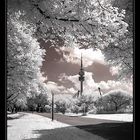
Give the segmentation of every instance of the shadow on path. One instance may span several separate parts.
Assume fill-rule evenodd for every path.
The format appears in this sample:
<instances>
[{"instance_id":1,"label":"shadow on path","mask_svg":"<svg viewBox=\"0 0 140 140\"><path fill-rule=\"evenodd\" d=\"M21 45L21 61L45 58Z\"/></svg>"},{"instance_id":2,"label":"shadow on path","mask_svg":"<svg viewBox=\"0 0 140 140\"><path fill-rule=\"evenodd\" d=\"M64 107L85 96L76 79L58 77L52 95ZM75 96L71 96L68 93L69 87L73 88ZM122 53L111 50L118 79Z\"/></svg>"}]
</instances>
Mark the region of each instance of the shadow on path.
<instances>
[{"instance_id":1,"label":"shadow on path","mask_svg":"<svg viewBox=\"0 0 140 140\"><path fill-rule=\"evenodd\" d=\"M76 126L76 127L89 132L93 134L95 134L99 136L103 137L110 140L133 140L133 122L127 122L125 123L104 123L93 125L92 125Z\"/></svg>"},{"instance_id":2,"label":"shadow on path","mask_svg":"<svg viewBox=\"0 0 140 140\"><path fill-rule=\"evenodd\" d=\"M37 130L32 133L35 133L40 135L40 137L39 138L23 139L26 140L62 140L133 140L133 123L129 122L125 123L105 123L90 125L72 126L63 128L59 128L50 130Z\"/></svg>"}]
</instances>

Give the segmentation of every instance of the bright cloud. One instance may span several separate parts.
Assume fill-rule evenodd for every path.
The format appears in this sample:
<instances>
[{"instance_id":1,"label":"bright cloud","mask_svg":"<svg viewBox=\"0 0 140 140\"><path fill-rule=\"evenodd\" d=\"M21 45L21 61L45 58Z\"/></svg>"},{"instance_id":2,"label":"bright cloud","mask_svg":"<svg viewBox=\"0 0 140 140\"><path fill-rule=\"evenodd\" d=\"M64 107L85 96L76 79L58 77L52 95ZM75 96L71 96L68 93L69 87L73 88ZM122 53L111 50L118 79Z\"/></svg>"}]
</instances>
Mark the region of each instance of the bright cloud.
<instances>
[{"instance_id":1,"label":"bright cloud","mask_svg":"<svg viewBox=\"0 0 140 140\"><path fill-rule=\"evenodd\" d=\"M99 62L97 63L105 64L104 56L100 50L99 49L95 50L91 49L93 48L87 49L80 49L77 47L61 47L58 49L57 47L56 51L59 52L61 51L63 54L63 61L65 61L69 63L78 64L80 64L81 55L82 53L83 58L83 62L85 67L92 65L95 62ZM61 60L62 62L62 59Z\"/></svg>"},{"instance_id":2,"label":"bright cloud","mask_svg":"<svg viewBox=\"0 0 140 140\"><path fill-rule=\"evenodd\" d=\"M84 89L83 94L91 94L97 96L95 95L99 95L98 87L102 88L101 89L101 92L104 94L110 91L111 90L119 90L117 89L123 90L127 92L132 95L133 91L132 89L133 89L132 83L128 81L120 81L108 80L107 82L103 81L101 81L98 83L97 84L94 80L94 75L90 72L86 72L85 70L85 81L83 82L84 86L83 87ZM68 81L72 82L74 86L74 88L77 92L80 88L80 84L79 79L78 80L79 75L68 76L65 74L61 74L60 79L61 80L63 80L63 82Z\"/></svg>"},{"instance_id":3,"label":"bright cloud","mask_svg":"<svg viewBox=\"0 0 140 140\"><path fill-rule=\"evenodd\" d=\"M52 81L48 81L46 85L48 93L51 94L51 92L52 92L57 95L59 95L64 94L62 95L67 94L72 94L76 93L76 90L73 88L67 88L61 85L60 87L57 83L56 83Z\"/></svg>"},{"instance_id":4,"label":"bright cloud","mask_svg":"<svg viewBox=\"0 0 140 140\"><path fill-rule=\"evenodd\" d=\"M85 72L85 76L84 87L83 86L84 90L84 93L89 94L93 93L93 91L95 95L96 93L96 91L95 91L98 87L98 86L95 82L93 78L93 74L90 72ZM61 80L66 81L67 81L67 80L73 83L74 87L75 90L78 91L80 87L79 76L79 75L68 76L65 74L61 74L60 78L59 76L61 82Z\"/></svg>"},{"instance_id":5,"label":"bright cloud","mask_svg":"<svg viewBox=\"0 0 140 140\"><path fill-rule=\"evenodd\" d=\"M80 84L78 79L79 75L77 74L78 75L74 75L70 76L72 75L68 76L64 73L62 73L59 77L59 81L63 82L63 83L67 81L69 81L73 83L74 87L74 90L75 88L78 92Z\"/></svg>"},{"instance_id":6,"label":"bright cloud","mask_svg":"<svg viewBox=\"0 0 140 140\"><path fill-rule=\"evenodd\" d=\"M47 84L47 89L49 92L60 93L62 93L60 92L66 88L63 86L58 86L58 84L54 82L50 81L48 81Z\"/></svg>"}]
</instances>

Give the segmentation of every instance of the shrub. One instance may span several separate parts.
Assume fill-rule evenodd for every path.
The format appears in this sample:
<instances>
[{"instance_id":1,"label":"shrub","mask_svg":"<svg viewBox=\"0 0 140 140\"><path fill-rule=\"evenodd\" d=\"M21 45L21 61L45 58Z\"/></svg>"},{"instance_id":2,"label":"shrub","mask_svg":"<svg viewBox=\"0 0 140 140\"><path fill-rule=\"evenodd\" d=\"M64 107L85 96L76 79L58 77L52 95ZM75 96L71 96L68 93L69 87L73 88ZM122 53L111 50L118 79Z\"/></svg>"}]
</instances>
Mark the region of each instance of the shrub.
<instances>
[{"instance_id":1,"label":"shrub","mask_svg":"<svg viewBox=\"0 0 140 140\"><path fill-rule=\"evenodd\" d=\"M127 107L128 106L132 104L132 97L130 95L123 91L119 90L117 91L112 91L103 96L96 100L95 105L97 109L97 113L110 113L125 112L125 111Z\"/></svg>"},{"instance_id":2,"label":"shrub","mask_svg":"<svg viewBox=\"0 0 140 140\"><path fill-rule=\"evenodd\" d=\"M51 106L49 105L45 105L44 110L45 108L45 112L50 113L51 111Z\"/></svg>"},{"instance_id":3,"label":"shrub","mask_svg":"<svg viewBox=\"0 0 140 140\"><path fill-rule=\"evenodd\" d=\"M64 114L65 114L66 108L67 110L66 103L64 100L59 100L55 102L56 108L55 106L56 112L60 112Z\"/></svg>"}]
</instances>

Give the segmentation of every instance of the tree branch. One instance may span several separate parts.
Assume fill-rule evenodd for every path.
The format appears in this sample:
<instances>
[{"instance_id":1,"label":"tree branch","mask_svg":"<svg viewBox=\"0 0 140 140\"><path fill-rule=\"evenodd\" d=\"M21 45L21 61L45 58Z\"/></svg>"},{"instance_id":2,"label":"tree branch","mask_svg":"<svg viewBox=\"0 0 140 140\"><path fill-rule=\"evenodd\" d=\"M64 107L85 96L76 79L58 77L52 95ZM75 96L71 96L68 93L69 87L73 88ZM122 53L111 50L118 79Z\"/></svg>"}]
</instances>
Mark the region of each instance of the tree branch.
<instances>
[{"instance_id":1,"label":"tree branch","mask_svg":"<svg viewBox=\"0 0 140 140\"><path fill-rule=\"evenodd\" d=\"M133 69L128 63L124 62L124 60L121 61L131 70L133 70Z\"/></svg>"},{"instance_id":2,"label":"tree branch","mask_svg":"<svg viewBox=\"0 0 140 140\"><path fill-rule=\"evenodd\" d=\"M7 99L7 100L11 98L14 94L12 94L8 96Z\"/></svg>"},{"instance_id":3,"label":"tree branch","mask_svg":"<svg viewBox=\"0 0 140 140\"><path fill-rule=\"evenodd\" d=\"M73 17L73 19L65 18L52 17L48 15L47 16L43 10L41 10L41 8L37 5L39 4L34 4L32 3L33 6L38 10L40 14L44 16L45 19L52 19L65 22L75 22L76 23L80 22L80 20ZM91 26L95 26L95 25L88 23L87 24ZM88 19L84 20L86 21L90 20ZM91 19L92 19L92 18L91 17Z\"/></svg>"},{"instance_id":4,"label":"tree branch","mask_svg":"<svg viewBox=\"0 0 140 140\"><path fill-rule=\"evenodd\" d=\"M100 7L104 10L109 12L110 14L111 12L109 10L102 6L99 0L96 1L98 2Z\"/></svg>"},{"instance_id":5,"label":"tree branch","mask_svg":"<svg viewBox=\"0 0 140 140\"><path fill-rule=\"evenodd\" d=\"M43 11L39 8L38 4L33 4L34 8L35 6L37 10L47 19L53 19L63 21L67 22L65 21L78 22L80 21L78 19L74 19L62 18L58 18L56 17L52 18L51 16L47 16L44 11Z\"/></svg>"},{"instance_id":6,"label":"tree branch","mask_svg":"<svg viewBox=\"0 0 140 140\"><path fill-rule=\"evenodd\" d=\"M12 101L18 97L19 93L15 96L15 97L7 101L7 102L11 102Z\"/></svg>"}]
</instances>

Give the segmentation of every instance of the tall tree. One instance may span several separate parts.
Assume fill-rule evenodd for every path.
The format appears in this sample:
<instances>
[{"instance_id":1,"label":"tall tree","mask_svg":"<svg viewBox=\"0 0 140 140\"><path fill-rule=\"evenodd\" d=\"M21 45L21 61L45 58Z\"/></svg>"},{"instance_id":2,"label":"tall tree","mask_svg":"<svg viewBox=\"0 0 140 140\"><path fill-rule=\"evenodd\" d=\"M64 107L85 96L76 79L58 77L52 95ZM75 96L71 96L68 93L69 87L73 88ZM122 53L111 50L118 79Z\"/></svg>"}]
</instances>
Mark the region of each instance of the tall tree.
<instances>
[{"instance_id":1,"label":"tall tree","mask_svg":"<svg viewBox=\"0 0 140 140\"><path fill-rule=\"evenodd\" d=\"M95 103L96 109L97 107L97 112L100 113L115 112L119 111L119 110L123 112L125 112L126 111L128 106L134 106L132 105L133 103L133 97L129 95L129 94L124 91L118 90L113 90L115 91L111 91L98 99L97 100Z\"/></svg>"},{"instance_id":2,"label":"tall tree","mask_svg":"<svg viewBox=\"0 0 140 140\"><path fill-rule=\"evenodd\" d=\"M42 66L43 57L45 54L45 50L41 49L37 40L33 35L35 28L36 27L28 23L24 20L24 22L21 18L24 14L24 12L18 11L14 11L8 10L7 17L7 37L8 35L7 42L7 100L8 104L17 99L21 95L25 96L33 90L35 91L33 92L37 92L38 88L38 85L42 83L45 79L40 71L40 67Z\"/></svg>"},{"instance_id":3,"label":"tall tree","mask_svg":"<svg viewBox=\"0 0 140 140\"><path fill-rule=\"evenodd\" d=\"M126 12L125 16L123 20L129 25L127 29L128 29L128 32L122 36L119 36L114 43L110 43L108 47L107 47L103 50L106 57L106 61L107 59L111 65L116 66L119 68L119 77L122 78L126 77L129 78L133 78L131 77L133 74L133 14L134 16L133 9L133 0L114 0L113 5L114 6L119 8L120 9L124 9Z\"/></svg>"}]
</instances>

